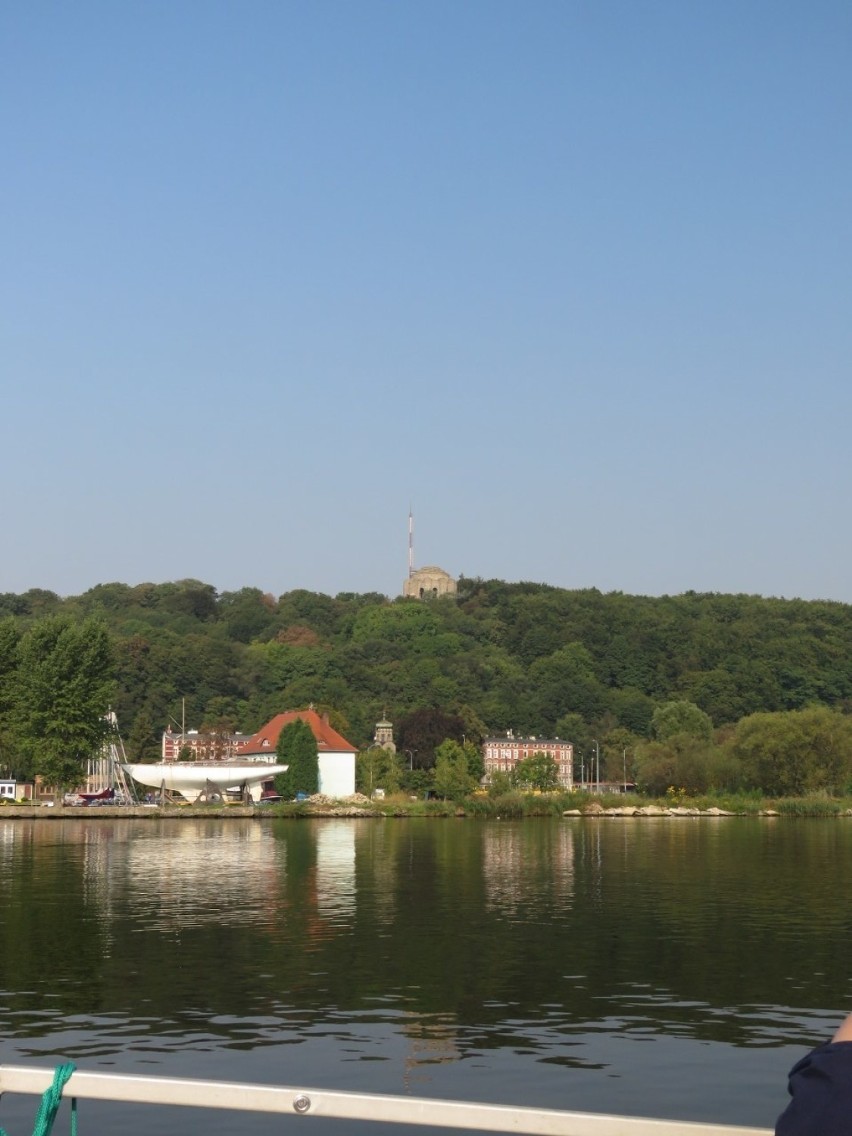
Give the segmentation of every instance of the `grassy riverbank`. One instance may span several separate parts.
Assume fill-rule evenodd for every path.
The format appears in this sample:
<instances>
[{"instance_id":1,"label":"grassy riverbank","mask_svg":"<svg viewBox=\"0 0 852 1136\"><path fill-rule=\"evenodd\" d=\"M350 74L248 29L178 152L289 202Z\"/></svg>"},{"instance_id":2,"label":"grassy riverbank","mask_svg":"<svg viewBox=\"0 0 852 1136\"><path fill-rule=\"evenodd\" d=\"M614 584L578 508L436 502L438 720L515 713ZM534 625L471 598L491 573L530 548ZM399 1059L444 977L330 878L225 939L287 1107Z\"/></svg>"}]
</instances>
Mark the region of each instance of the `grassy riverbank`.
<instances>
[{"instance_id":1,"label":"grassy riverbank","mask_svg":"<svg viewBox=\"0 0 852 1136\"><path fill-rule=\"evenodd\" d=\"M382 812L395 814L400 807L410 815L460 815L489 818L553 816L576 810L596 814L601 807L605 812L612 810L643 809L653 805L663 809L696 809L703 813L712 810L746 816L756 816L776 813L782 816L822 817L852 814L852 796L838 799L825 796L774 799L742 794L730 794L715 796L664 798L649 798L631 794L624 795L575 793L533 794L509 793L498 797L476 796L457 802L432 801L382 802L379 807Z\"/></svg>"},{"instance_id":2,"label":"grassy riverbank","mask_svg":"<svg viewBox=\"0 0 852 1136\"><path fill-rule=\"evenodd\" d=\"M457 800L414 800L402 793L371 803L363 798L356 804L359 811L391 817L412 816L481 818L485 819L557 816L579 810L581 814L597 815L615 810L646 809L651 806L664 810L697 810L702 813L713 811L744 816L772 815L802 817L852 816L852 796L837 798L819 795L797 798L768 798L753 794L726 794L691 797L679 793L661 798L653 798L630 794L549 793L537 794L512 792L497 796L479 794ZM328 805L309 802L283 803L263 811L282 816L308 816L330 812ZM344 809L350 802L340 802L339 806Z\"/></svg>"},{"instance_id":3,"label":"grassy riverbank","mask_svg":"<svg viewBox=\"0 0 852 1136\"><path fill-rule=\"evenodd\" d=\"M572 815L628 815L633 810L640 810L640 815L648 815L648 810L675 815L712 815L804 817L852 817L852 796L836 798L818 794L806 797L768 798L750 794L726 794L689 797L679 792L659 799L630 794L549 793L533 794L512 792L497 796L479 794L454 801L414 799L403 793L372 802L362 796L336 801L326 799L279 803L267 806L169 805L164 808L76 807L45 808L28 804L0 803L0 816L47 820L71 817L90 819L123 817L148 819L166 815L187 817L203 816L275 818L347 817L411 817L509 819Z\"/></svg>"}]
</instances>

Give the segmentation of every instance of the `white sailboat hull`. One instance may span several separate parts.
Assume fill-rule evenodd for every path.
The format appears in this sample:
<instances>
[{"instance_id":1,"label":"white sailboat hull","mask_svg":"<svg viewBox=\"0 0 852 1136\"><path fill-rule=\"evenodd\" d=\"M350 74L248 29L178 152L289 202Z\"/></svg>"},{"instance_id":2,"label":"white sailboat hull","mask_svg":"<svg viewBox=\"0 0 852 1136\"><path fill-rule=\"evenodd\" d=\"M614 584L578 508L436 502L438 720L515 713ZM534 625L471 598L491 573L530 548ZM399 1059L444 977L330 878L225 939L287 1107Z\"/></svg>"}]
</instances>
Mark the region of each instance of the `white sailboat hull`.
<instances>
[{"instance_id":1,"label":"white sailboat hull","mask_svg":"<svg viewBox=\"0 0 852 1136\"><path fill-rule=\"evenodd\" d=\"M157 763L124 763L122 767L137 783L154 788L180 792L184 795L200 793L209 787L214 787L220 791L231 790L238 791L244 787L251 789L287 770L289 765L279 764L236 762L161 762Z\"/></svg>"}]
</instances>

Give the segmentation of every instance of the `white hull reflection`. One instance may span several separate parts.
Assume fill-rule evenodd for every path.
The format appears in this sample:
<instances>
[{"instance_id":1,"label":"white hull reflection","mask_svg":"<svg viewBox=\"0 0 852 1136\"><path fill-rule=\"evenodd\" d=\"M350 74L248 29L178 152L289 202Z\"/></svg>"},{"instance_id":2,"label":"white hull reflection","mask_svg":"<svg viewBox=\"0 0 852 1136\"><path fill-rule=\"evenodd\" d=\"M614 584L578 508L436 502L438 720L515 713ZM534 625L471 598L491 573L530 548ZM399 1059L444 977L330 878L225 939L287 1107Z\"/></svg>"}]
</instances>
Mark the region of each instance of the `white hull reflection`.
<instances>
[{"instance_id":1,"label":"white hull reflection","mask_svg":"<svg viewBox=\"0 0 852 1136\"><path fill-rule=\"evenodd\" d=\"M289 765L264 763L192 762L162 762L158 763L128 763L121 767L138 783L155 789L178 792L189 799L216 790L221 794L226 791L240 792L246 789L254 800L260 799L262 783L287 770Z\"/></svg>"}]
</instances>

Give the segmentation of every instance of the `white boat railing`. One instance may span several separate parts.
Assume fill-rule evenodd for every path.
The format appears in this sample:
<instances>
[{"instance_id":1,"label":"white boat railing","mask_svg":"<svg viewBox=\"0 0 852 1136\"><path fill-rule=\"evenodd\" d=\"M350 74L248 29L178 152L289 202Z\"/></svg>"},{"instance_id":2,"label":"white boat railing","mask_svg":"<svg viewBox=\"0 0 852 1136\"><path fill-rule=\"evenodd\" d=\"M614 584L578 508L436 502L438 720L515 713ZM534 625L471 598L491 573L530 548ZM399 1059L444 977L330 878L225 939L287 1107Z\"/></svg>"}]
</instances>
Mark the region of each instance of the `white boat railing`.
<instances>
[{"instance_id":1,"label":"white boat railing","mask_svg":"<svg viewBox=\"0 0 852 1136\"><path fill-rule=\"evenodd\" d=\"M96 1073L76 1070L63 1089L65 1098L258 1112L359 1121L378 1122L544 1136L749 1136L773 1136L770 1129L485 1104L471 1102L191 1079ZM0 1065L0 1093L42 1094L52 1084L53 1068Z\"/></svg>"}]
</instances>

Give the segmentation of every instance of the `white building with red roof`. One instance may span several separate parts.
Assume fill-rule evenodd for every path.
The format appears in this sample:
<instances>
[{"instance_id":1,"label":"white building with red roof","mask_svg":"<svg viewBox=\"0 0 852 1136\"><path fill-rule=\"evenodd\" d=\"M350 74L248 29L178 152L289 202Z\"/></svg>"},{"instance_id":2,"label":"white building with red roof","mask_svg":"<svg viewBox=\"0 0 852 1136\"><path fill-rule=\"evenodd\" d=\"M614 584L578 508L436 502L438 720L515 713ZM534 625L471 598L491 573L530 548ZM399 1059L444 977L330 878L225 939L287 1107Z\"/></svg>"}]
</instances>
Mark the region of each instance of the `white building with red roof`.
<instances>
[{"instance_id":1,"label":"white building with red roof","mask_svg":"<svg viewBox=\"0 0 852 1136\"><path fill-rule=\"evenodd\" d=\"M309 726L317 742L319 770L319 792L327 797L340 798L355 794L355 769L357 748L331 727L327 714L320 715L311 707L305 710L291 711L277 715L248 739L241 739L235 746L238 757L255 760L274 760L279 735L284 727L299 719Z\"/></svg>"}]
</instances>

